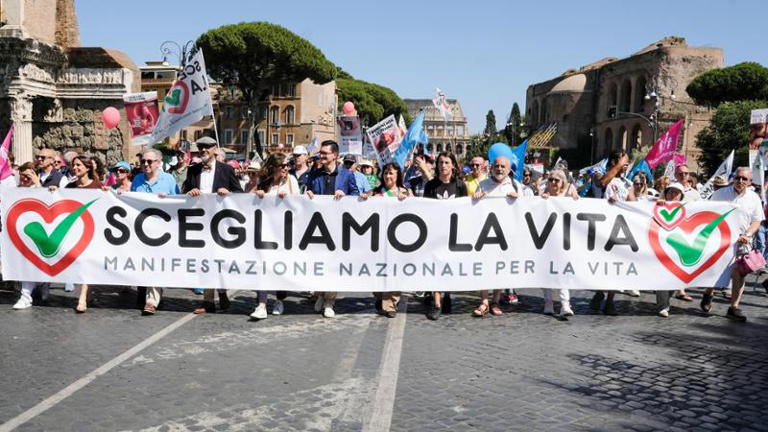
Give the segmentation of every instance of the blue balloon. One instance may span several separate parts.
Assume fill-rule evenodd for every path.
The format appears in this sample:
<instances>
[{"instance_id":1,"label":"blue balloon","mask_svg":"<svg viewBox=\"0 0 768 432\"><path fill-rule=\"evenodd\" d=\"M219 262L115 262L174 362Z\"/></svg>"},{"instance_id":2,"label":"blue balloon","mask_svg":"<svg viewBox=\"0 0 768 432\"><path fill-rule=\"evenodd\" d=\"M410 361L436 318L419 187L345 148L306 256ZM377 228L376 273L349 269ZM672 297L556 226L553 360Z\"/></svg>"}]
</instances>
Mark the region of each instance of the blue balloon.
<instances>
[{"instance_id":1,"label":"blue balloon","mask_svg":"<svg viewBox=\"0 0 768 432\"><path fill-rule=\"evenodd\" d=\"M488 159L490 164L492 165L498 157L506 157L510 161L511 169L516 170L518 161L509 145L501 142L497 142L492 145L489 149L488 154Z\"/></svg>"}]
</instances>

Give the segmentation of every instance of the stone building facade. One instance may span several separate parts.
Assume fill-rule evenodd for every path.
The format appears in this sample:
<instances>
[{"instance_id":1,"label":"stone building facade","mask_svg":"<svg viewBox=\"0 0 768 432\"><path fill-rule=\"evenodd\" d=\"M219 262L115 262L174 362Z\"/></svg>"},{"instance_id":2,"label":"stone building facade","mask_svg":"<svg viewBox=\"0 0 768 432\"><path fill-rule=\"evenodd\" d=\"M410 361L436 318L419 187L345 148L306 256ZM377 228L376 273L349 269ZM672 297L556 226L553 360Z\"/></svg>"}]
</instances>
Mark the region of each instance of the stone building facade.
<instances>
[{"instance_id":1,"label":"stone building facade","mask_svg":"<svg viewBox=\"0 0 768 432\"><path fill-rule=\"evenodd\" d=\"M12 151L18 163L32 160L35 150L44 146L64 151L71 149L99 154L109 163L125 158L130 139L122 99L125 93L139 90L138 69L126 55L117 51L100 48L79 48L79 35L73 0L0 0L0 112L0 131L5 132L13 123L14 131ZM105 130L102 119L102 111L111 105L122 111L123 122L114 130Z\"/></svg>"},{"instance_id":2,"label":"stone building facade","mask_svg":"<svg viewBox=\"0 0 768 432\"><path fill-rule=\"evenodd\" d=\"M686 119L678 151L685 154L691 167L695 169L700 152L695 143L695 135L707 125L713 113L710 108L696 105L684 90L694 77L708 70L723 66L723 51L718 48L688 46L684 38L668 37L650 45L626 58L606 58L577 69L568 70L562 76L528 86L526 98L526 121L529 129L535 129L557 122L558 129L551 146L561 148L576 148L580 144L589 149L591 161L601 158L613 149L622 149L629 152L635 148L652 145L654 139L681 118Z\"/></svg>"},{"instance_id":3,"label":"stone building facade","mask_svg":"<svg viewBox=\"0 0 768 432\"><path fill-rule=\"evenodd\" d=\"M458 100L454 99L446 99L453 115L451 120L446 121L437 108L435 108L431 99L404 99L410 116L415 119L419 114L421 110L426 109L424 125L429 141L427 148L428 152L440 152L444 151L453 153L460 158L465 157L469 150L470 140L470 133L467 119Z\"/></svg>"}]
</instances>

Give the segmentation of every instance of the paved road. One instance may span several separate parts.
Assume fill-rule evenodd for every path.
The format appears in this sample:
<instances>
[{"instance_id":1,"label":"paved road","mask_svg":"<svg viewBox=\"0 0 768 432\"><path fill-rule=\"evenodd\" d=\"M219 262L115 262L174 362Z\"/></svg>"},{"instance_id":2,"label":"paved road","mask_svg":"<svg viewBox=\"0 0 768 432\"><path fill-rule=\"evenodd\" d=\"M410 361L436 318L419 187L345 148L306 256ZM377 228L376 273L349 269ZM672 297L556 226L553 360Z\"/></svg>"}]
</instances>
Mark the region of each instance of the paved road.
<instances>
[{"instance_id":1,"label":"paved road","mask_svg":"<svg viewBox=\"0 0 768 432\"><path fill-rule=\"evenodd\" d=\"M255 297L249 292L236 292L230 313L195 316L188 314L201 299L187 290L171 290L159 314L144 318L133 308L134 290L106 286L96 290L96 303L85 315L74 314L75 295L54 289L47 305L17 312L9 309L17 294L0 290L0 431L24 419L17 430L260 431L450 430L455 431L570 430L768 430L763 414L768 398L768 301L762 288L749 288L742 307L750 319L745 325L725 319L726 304L718 296L711 317L697 312L700 291L693 290L696 303L674 302L670 319L655 317L654 296L645 292L639 300L618 295L619 318L588 314L589 292L574 292L576 317L566 322L539 313L543 305L539 289L522 291L522 303L501 317L471 318L477 296L465 294L455 296L455 313L436 322L425 320L421 304L413 298L395 320L374 315L372 299L363 293L340 299L337 319L328 320L315 315L304 297L289 296L285 315L258 322L248 321Z\"/></svg>"}]
</instances>

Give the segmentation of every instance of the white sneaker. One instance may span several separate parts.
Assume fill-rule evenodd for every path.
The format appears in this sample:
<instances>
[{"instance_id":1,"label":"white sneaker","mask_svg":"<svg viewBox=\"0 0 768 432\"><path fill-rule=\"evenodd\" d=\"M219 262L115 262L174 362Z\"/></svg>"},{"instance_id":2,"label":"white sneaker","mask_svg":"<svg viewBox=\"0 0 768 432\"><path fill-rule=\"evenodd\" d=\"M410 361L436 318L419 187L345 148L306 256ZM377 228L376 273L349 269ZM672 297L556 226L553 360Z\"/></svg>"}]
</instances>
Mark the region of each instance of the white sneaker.
<instances>
[{"instance_id":1,"label":"white sneaker","mask_svg":"<svg viewBox=\"0 0 768 432\"><path fill-rule=\"evenodd\" d=\"M658 312L658 316L662 317L666 317L665 318L669 316L669 308L664 308Z\"/></svg>"},{"instance_id":2,"label":"white sneaker","mask_svg":"<svg viewBox=\"0 0 768 432\"><path fill-rule=\"evenodd\" d=\"M324 308L323 315L326 318L334 318L335 316L335 312L332 306L327 306Z\"/></svg>"},{"instance_id":3,"label":"white sneaker","mask_svg":"<svg viewBox=\"0 0 768 432\"><path fill-rule=\"evenodd\" d=\"M554 313L553 303L551 302L546 302L545 304L543 313L546 315L553 315Z\"/></svg>"},{"instance_id":4,"label":"white sneaker","mask_svg":"<svg viewBox=\"0 0 768 432\"><path fill-rule=\"evenodd\" d=\"M29 308L32 306L32 300L30 297L24 296L22 295L19 299L13 306L12 308L15 310L21 310Z\"/></svg>"},{"instance_id":5,"label":"white sneaker","mask_svg":"<svg viewBox=\"0 0 768 432\"><path fill-rule=\"evenodd\" d=\"M267 313L266 306L262 305L258 305L250 317L257 320L266 319L268 315Z\"/></svg>"},{"instance_id":6,"label":"white sneaker","mask_svg":"<svg viewBox=\"0 0 768 432\"><path fill-rule=\"evenodd\" d=\"M563 303L561 309L561 315L564 316L574 316L574 313L569 303Z\"/></svg>"},{"instance_id":7,"label":"white sneaker","mask_svg":"<svg viewBox=\"0 0 768 432\"><path fill-rule=\"evenodd\" d=\"M321 293L319 295L316 302L315 301L314 309L315 313L319 313L323 311L324 305L324 299Z\"/></svg>"},{"instance_id":8,"label":"white sneaker","mask_svg":"<svg viewBox=\"0 0 768 432\"><path fill-rule=\"evenodd\" d=\"M640 297L640 291L638 290L626 290L625 293L630 296L633 297Z\"/></svg>"},{"instance_id":9,"label":"white sneaker","mask_svg":"<svg viewBox=\"0 0 768 432\"><path fill-rule=\"evenodd\" d=\"M280 300L276 300L272 312L273 315L282 315L284 311L284 305L282 301Z\"/></svg>"}]
</instances>

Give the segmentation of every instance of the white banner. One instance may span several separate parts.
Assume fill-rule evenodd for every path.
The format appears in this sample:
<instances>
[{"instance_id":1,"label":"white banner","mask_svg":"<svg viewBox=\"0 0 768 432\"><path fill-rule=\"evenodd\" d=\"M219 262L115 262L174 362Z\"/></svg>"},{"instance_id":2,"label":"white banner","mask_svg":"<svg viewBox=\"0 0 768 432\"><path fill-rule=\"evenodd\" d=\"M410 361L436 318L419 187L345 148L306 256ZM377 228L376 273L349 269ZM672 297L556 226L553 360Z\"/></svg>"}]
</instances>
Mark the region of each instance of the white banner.
<instances>
[{"instance_id":1,"label":"white banner","mask_svg":"<svg viewBox=\"0 0 768 432\"><path fill-rule=\"evenodd\" d=\"M213 112L207 75L202 50L199 50L186 64L164 98L161 111L149 142L156 143L174 134L183 128L198 122L208 115L213 116Z\"/></svg>"},{"instance_id":2,"label":"white banner","mask_svg":"<svg viewBox=\"0 0 768 432\"><path fill-rule=\"evenodd\" d=\"M2 267L5 279L103 284L309 291L365 291L434 290L463 291L502 287L535 288L673 290L688 286L726 286L733 257L739 214L729 203L697 202L659 207L647 202L610 205L603 200L558 198L511 201L505 198L433 200L410 197L402 202L395 199L346 197L334 202L330 197L268 197L262 200L250 193L223 197L212 194L194 198L179 196L160 198L150 194L61 189L56 192L38 189L10 188L3 191Z\"/></svg>"}]
</instances>

